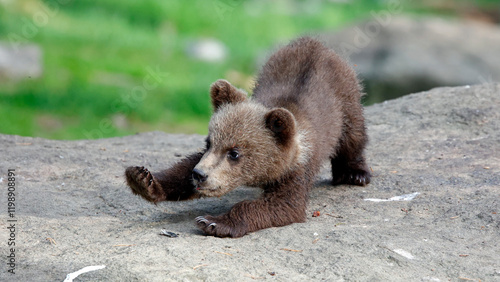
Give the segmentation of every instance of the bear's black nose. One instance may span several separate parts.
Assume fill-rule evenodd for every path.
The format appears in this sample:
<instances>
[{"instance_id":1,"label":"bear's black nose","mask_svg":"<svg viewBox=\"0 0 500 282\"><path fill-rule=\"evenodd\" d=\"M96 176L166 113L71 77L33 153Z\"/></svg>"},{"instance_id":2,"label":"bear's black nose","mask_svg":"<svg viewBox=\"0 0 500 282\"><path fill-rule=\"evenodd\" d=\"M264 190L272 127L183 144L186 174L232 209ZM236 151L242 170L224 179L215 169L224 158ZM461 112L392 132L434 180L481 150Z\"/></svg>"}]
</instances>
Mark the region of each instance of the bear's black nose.
<instances>
[{"instance_id":1,"label":"bear's black nose","mask_svg":"<svg viewBox=\"0 0 500 282\"><path fill-rule=\"evenodd\" d=\"M208 177L204 172L200 170L195 168L192 173L192 178L200 183L206 181Z\"/></svg>"}]
</instances>

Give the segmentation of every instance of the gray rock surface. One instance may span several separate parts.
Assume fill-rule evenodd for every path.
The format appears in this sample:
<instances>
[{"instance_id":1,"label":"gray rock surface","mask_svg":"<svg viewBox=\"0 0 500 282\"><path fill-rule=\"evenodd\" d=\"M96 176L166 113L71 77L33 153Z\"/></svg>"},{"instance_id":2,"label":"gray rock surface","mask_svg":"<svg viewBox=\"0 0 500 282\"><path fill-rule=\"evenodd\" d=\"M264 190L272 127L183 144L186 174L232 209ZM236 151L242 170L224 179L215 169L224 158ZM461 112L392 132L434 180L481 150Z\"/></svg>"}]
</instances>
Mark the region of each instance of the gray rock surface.
<instances>
[{"instance_id":1,"label":"gray rock surface","mask_svg":"<svg viewBox=\"0 0 500 282\"><path fill-rule=\"evenodd\" d=\"M69 274L87 266L106 265L104 269L83 273L77 281L251 281L258 279L285 281L325 280L330 281L456 281L467 280L500 281L500 110L500 84L491 84L471 87L440 88L371 106L365 109L371 143L367 150L367 158L374 174L373 182L365 187L329 185L329 172L326 166L310 196L307 222L279 228L266 229L237 239L206 237L197 230L193 220L197 215L222 213L241 199L259 197L258 189L240 188L223 197L203 199L187 202L170 202L152 205L133 195L126 186L123 175L124 167L131 165L143 165L155 170L168 166L182 155L203 146L203 136L174 135L153 132L124 137L98 140L60 141L5 135L0 135L0 184L2 188L0 222L0 281L61 281ZM10 236L7 209L7 169L16 169L15 243L16 275L7 272L8 240ZM366 199L387 199L419 192L411 201L370 201ZM178 234L177 239L159 235L162 229ZM313 211L321 211L320 217L312 217Z\"/></svg>"},{"instance_id":2,"label":"gray rock surface","mask_svg":"<svg viewBox=\"0 0 500 282\"><path fill-rule=\"evenodd\" d=\"M364 81L368 92L367 102L379 101L421 91L440 86L455 86L500 81L500 26L470 21L451 20L429 17L411 18L399 16L383 11L367 20L333 33L323 35L325 42L331 47L349 57L351 62Z\"/></svg>"}]
</instances>

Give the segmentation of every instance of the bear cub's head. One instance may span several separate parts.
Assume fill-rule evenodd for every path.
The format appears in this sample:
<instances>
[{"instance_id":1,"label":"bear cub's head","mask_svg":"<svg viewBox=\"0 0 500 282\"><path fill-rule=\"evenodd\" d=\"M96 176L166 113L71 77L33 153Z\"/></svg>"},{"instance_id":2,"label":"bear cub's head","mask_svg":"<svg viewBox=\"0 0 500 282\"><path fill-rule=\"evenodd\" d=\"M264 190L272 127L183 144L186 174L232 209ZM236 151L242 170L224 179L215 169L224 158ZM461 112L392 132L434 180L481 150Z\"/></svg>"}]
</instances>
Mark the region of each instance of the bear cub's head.
<instances>
[{"instance_id":1,"label":"bear cub's head","mask_svg":"<svg viewBox=\"0 0 500 282\"><path fill-rule=\"evenodd\" d=\"M283 108L276 108L270 109L247 98L247 94L236 88L224 80L217 80L211 87L210 92L214 113L209 124L209 134L206 141L207 151L193 170L193 183L200 194L207 196L220 196L242 185L257 186L276 181L292 170L297 163L301 162L300 135L298 131L296 119L291 112Z\"/></svg>"}]
</instances>

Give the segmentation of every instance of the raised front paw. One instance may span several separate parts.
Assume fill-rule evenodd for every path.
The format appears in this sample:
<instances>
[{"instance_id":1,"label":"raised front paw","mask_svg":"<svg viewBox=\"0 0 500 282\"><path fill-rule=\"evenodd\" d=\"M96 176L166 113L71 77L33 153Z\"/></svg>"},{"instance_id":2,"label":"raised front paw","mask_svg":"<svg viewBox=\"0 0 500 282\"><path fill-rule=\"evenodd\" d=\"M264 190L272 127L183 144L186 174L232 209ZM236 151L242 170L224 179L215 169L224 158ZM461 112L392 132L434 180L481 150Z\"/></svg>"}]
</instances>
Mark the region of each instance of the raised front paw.
<instances>
[{"instance_id":1,"label":"raised front paw","mask_svg":"<svg viewBox=\"0 0 500 282\"><path fill-rule=\"evenodd\" d=\"M148 201L155 203L166 199L165 193L160 185L152 173L148 169L141 166L142 167L128 167L125 172L127 182L131 189L134 194L139 195Z\"/></svg>"},{"instance_id":2,"label":"raised front paw","mask_svg":"<svg viewBox=\"0 0 500 282\"><path fill-rule=\"evenodd\" d=\"M205 234L218 237L231 237L235 238L243 236L247 233L244 223L235 224L224 216L215 217L207 215L208 216L200 216L195 218L196 224Z\"/></svg>"},{"instance_id":3,"label":"raised front paw","mask_svg":"<svg viewBox=\"0 0 500 282\"><path fill-rule=\"evenodd\" d=\"M364 186L370 183L371 174L366 170L362 169L344 169L346 170L336 171L334 172L332 181L333 185L344 184L363 186Z\"/></svg>"}]
</instances>

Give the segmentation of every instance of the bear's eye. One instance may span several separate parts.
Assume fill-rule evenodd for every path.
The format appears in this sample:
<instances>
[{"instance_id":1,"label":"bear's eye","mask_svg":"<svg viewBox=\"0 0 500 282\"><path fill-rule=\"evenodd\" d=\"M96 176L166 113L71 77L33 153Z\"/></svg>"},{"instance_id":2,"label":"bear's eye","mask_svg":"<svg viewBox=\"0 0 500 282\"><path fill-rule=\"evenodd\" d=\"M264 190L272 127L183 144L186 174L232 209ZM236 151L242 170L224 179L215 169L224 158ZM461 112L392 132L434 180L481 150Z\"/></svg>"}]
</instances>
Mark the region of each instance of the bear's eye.
<instances>
[{"instance_id":1,"label":"bear's eye","mask_svg":"<svg viewBox=\"0 0 500 282\"><path fill-rule=\"evenodd\" d=\"M231 149L228 153L228 158L232 160L237 160L240 156L240 155L237 149L235 148Z\"/></svg>"}]
</instances>

